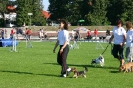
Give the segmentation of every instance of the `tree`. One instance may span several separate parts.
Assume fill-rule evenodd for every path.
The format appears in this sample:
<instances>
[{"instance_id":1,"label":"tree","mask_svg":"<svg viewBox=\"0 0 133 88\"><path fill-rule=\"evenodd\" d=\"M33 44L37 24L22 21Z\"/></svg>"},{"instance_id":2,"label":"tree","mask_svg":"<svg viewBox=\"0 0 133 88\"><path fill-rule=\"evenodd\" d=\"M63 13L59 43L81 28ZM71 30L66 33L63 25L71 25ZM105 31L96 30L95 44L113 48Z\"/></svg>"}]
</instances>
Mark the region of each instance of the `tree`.
<instances>
[{"instance_id":1,"label":"tree","mask_svg":"<svg viewBox=\"0 0 133 88\"><path fill-rule=\"evenodd\" d=\"M80 14L80 10L81 10L80 4L82 3L82 0L49 0L50 4L48 10L50 11L51 15L50 19L55 20L61 19L65 19L71 23L73 25L77 25L78 20L82 18Z\"/></svg>"},{"instance_id":2,"label":"tree","mask_svg":"<svg viewBox=\"0 0 133 88\"><path fill-rule=\"evenodd\" d=\"M90 9L89 13L85 16L88 21L89 24L87 25L108 25L109 23L109 22L106 16L107 12L107 2L108 4L107 0L92 0L91 2L92 4L90 6L91 9Z\"/></svg>"},{"instance_id":3,"label":"tree","mask_svg":"<svg viewBox=\"0 0 133 88\"><path fill-rule=\"evenodd\" d=\"M64 0L66 1L62 0L49 0L50 4L49 9L50 13L52 13L51 19L54 20L58 19L59 18L64 18L68 20L73 25L77 25L79 19L80 20L85 20L85 24L88 25L104 25L109 24L109 22L106 16L107 10L107 4L108 0Z\"/></svg>"},{"instance_id":4,"label":"tree","mask_svg":"<svg viewBox=\"0 0 133 88\"><path fill-rule=\"evenodd\" d=\"M18 5L17 8L17 17L16 21L19 26L21 26L25 23L27 25L32 25L30 24L39 25L45 25L46 23L44 16L43 18L41 11L42 13L42 7L43 9L41 2L41 0L17 0ZM28 13L32 13L32 15L28 15Z\"/></svg>"},{"instance_id":5,"label":"tree","mask_svg":"<svg viewBox=\"0 0 133 88\"><path fill-rule=\"evenodd\" d=\"M32 4L33 2L32 11L33 15L32 18L32 22L34 25L38 25L43 26L41 25L46 25L46 21L43 15L42 16L43 7L41 1L42 0L33 0Z\"/></svg>"},{"instance_id":6,"label":"tree","mask_svg":"<svg viewBox=\"0 0 133 88\"><path fill-rule=\"evenodd\" d=\"M81 4L82 6L82 1L80 0L76 0L72 1L69 1L67 5L66 4L67 10L67 16L64 17L73 25L77 25L77 24L79 25L81 24L78 24L78 20L84 19L83 18L81 12L81 7L82 9Z\"/></svg>"},{"instance_id":7,"label":"tree","mask_svg":"<svg viewBox=\"0 0 133 88\"><path fill-rule=\"evenodd\" d=\"M28 16L28 13L31 13L32 9L31 11L32 7L32 0L17 0L17 13L16 22L18 26L21 26L25 23L27 25L31 24L30 23L30 16Z\"/></svg>"},{"instance_id":8,"label":"tree","mask_svg":"<svg viewBox=\"0 0 133 88\"><path fill-rule=\"evenodd\" d=\"M1 14L3 18L0 19L1 21L0 25L1 23L0 27L1 25L1 27L6 26L6 22L5 13L7 13L6 4L7 6L8 0L0 0L0 14ZM4 22L4 23L3 24L3 22Z\"/></svg>"},{"instance_id":9,"label":"tree","mask_svg":"<svg viewBox=\"0 0 133 88\"><path fill-rule=\"evenodd\" d=\"M117 8L121 11L120 15L119 12L117 16L125 22L127 21L131 21L132 23L133 19L133 13L132 15L133 9L133 3L132 2L133 0L125 0L127 1L123 0L117 0L120 2L117 2L121 5L121 9L119 8Z\"/></svg>"}]
</instances>

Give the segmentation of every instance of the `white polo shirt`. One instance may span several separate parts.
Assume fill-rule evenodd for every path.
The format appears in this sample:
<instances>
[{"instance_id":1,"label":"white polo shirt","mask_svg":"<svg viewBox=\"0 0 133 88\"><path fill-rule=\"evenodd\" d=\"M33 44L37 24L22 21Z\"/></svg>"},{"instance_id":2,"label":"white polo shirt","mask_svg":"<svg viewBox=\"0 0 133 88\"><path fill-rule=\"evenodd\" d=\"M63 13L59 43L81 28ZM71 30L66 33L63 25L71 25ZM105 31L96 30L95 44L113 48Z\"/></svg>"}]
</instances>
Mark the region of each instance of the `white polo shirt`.
<instances>
[{"instance_id":1,"label":"white polo shirt","mask_svg":"<svg viewBox=\"0 0 133 88\"><path fill-rule=\"evenodd\" d=\"M132 30L128 30L127 34L126 35L126 39L127 37L126 42L126 47L133 47L133 28Z\"/></svg>"},{"instance_id":2,"label":"white polo shirt","mask_svg":"<svg viewBox=\"0 0 133 88\"><path fill-rule=\"evenodd\" d=\"M124 28L122 27L118 28L116 25L113 30L114 40L114 44L118 44L122 43L124 39L123 35L126 35L126 32Z\"/></svg>"},{"instance_id":3,"label":"white polo shirt","mask_svg":"<svg viewBox=\"0 0 133 88\"><path fill-rule=\"evenodd\" d=\"M59 45L64 45L64 44L67 40L69 45L69 32L66 30L60 30L58 34L58 38L57 38L59 42Z\"/></svg>"}]
</instances>

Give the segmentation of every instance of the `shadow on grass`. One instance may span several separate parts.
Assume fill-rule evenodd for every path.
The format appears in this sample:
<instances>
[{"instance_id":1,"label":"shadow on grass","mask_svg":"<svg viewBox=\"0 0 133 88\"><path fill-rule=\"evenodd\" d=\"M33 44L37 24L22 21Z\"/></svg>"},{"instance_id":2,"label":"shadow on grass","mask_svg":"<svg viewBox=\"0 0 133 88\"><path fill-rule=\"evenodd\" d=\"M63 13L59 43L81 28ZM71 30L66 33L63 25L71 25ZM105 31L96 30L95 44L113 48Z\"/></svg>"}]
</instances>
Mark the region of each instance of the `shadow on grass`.
<instances>
[{"instance_id":1,"label":"shadow on grass","mask_svg":"<svg viewBox=\"0 0 133 88\"><path fill-rule=\"evenodd\" d=\"M49 76L50 76L53 77L51 76L57 77L61 77L59 75L51 74L35 74L30 72L26 72L14 71L1 70L0 71L0 72L11 73L19 74L23 74L36 75Z\"/></svg>"},{"instance_id":2,"label":"shadow on grass","mask_svg":"<svg viewBox=\"0 0 133 88\"><path fill-rule=\"evenodd\" d=\"M49 64L56 65L60 65L57 63L42 63L45 64Z\"/></svg>"},{"instance_id":3,"label":"shadow on grass","mask_svg":"<svg viewBox=\"0 0 133 88\"><path fill-rule=\"evenodd\" d=\"M11 73L24 74L32 74L34 73L26 72L14 71L1 70L0 71L0 72L4 72Z\"/></svg>"},{"instance_id":4,"label":"shadow on grass","mask_svg":"<svg viewBox=\"0 0 133 88\"><path fill-rule=\"evenodd\" d=\"M118 70L118 68L117 67L113 67L107 66L102 67L99 65L98 65L95 67L95 65L85 65L73 64L68 64L68 66L72 67L70 66L75 67L83 67L96 68L107 69L114 69ZM60 65L57 63L42 63L45 64L49 64L56 65Z\"/></svg>"},{"instance_id":5,"label":"shadow on grass","mask_svg":"<svg viewBox=\"0 0 133 88\"><path fill-rule=\"evenodd\" d=\"M50 76L53 77L51 76L56 77L61 77L59 75L51 74L33 74L35 75L39 75L46 76Z\"/></svg>"},{"instance_id":6,"label":"shadow on grass","mask_svg":"<svg viewBox=\"0 0 133 88\"><path fill-rule=\"evenodd\" d=\"M110 73L120 73L120 71L110 71Z\"/></svg>"}]
</instances>

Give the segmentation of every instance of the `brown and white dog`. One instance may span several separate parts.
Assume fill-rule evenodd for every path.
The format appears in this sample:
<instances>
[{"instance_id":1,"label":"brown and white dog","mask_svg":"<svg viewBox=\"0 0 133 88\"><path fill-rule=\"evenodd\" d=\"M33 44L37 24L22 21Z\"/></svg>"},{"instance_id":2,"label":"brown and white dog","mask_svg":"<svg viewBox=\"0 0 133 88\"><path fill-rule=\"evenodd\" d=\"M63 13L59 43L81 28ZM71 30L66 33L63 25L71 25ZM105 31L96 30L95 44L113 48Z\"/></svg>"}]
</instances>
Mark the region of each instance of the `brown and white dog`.
<instances>
[{"instance_id":1,"label":"brown and white dog","mask_svg":"<svg viewBox=\"0 0 133 88\"><path fill-rule=\"evenodd\" d=\"M131 70L132 73L133 69L133 62L129 62L121 66L119 70L122 71L124 71L124 73L128 72L128 70Z\"/></svg>"},{"instance_id":2,"label":"brown and white dog","mask_svg":"<svg viewBox=\"0 0 133 88\"><path fill-rule=\"evenodd\" d=\"M77 69L76 68L72 68L71 71L72 72L74 72L73 78L78 78L78 76L82 75L85 79L86 77L86 73L88 70L88 68L86 66L84 71L77 71Z\"/></svg>"}]
</instances>

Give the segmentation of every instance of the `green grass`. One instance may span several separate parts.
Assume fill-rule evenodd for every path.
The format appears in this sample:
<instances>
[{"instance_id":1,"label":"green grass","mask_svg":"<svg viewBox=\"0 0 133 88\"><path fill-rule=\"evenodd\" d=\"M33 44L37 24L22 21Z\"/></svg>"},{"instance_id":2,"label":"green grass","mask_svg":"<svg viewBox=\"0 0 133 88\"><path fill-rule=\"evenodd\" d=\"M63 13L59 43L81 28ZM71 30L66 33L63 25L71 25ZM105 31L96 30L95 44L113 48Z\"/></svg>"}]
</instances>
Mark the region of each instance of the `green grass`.
<instances>
[{"instance_id":1,"label":"green grass","mask_svg":"<svg viewBox=\"0 0 133 88\"><path fill-rule=\"evenodd\" d=\"M61 69L61 67L57 64L56 60L58 49L57 47L56 53L52 53L53 47L54 49L55 42L32 42L33 48L26 48L25 43L26 42L20 42L18 46L17 47L18 52L10 52L8 51L8 47L4 48L0 48L0 80L0 88L132 88L133 86L133 80L132 82L133 73L128 73L124 74L123 72L119 72L118 70L119 64L118 60L114 59L112 55L111 57L110 50L110 45L107 50L103 55L105 59L105 66L100 68L99 64L97 67L90 65L92 59L99 57L99 56L103 51L103 49L95 49L97 43L83 42L79 45L79 49L70 50L67 60L68 65L71 67L75 67L79 70L83 70L84 68L82 67L87 66L89 70L86 75L87 75L87 78L80 77L76 79L77 78L72 78L73 74L72 72L67 78L63 78L59 77ZM106 48L107 44L108 43L102 43L103 47Z\"/></svg>"}]
</instances>

